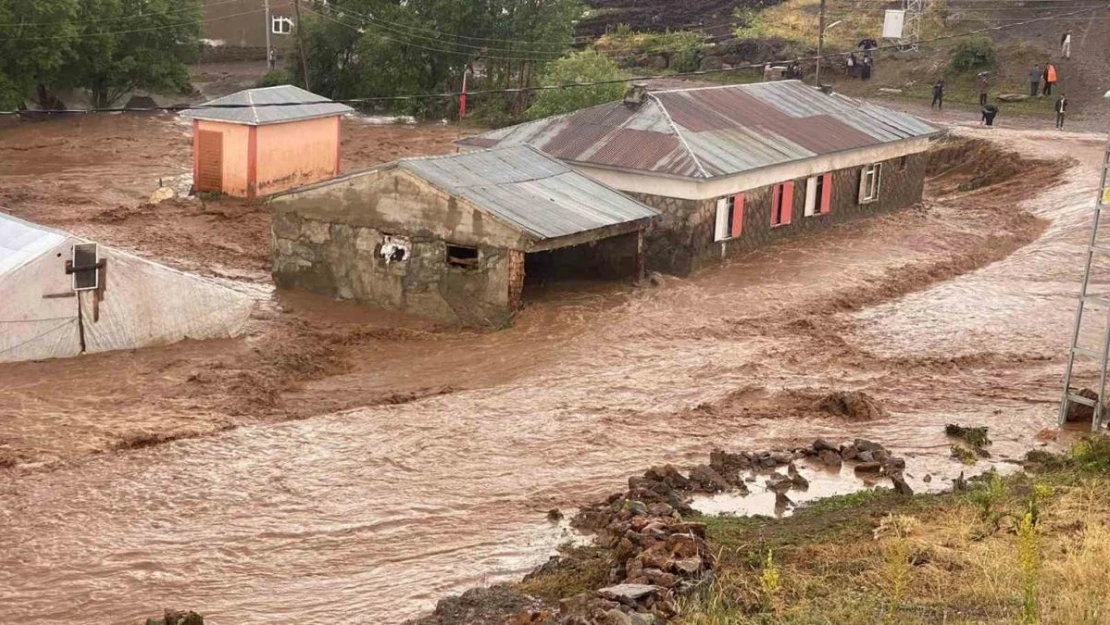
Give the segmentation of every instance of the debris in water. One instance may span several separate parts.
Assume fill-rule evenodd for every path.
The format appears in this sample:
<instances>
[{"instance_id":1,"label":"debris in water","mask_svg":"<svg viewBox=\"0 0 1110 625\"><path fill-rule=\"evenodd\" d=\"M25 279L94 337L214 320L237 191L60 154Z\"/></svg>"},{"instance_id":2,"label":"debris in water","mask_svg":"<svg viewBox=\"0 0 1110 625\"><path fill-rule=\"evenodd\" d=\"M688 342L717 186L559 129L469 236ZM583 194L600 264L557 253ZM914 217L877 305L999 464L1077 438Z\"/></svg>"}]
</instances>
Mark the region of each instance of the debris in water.
<instances>
[{"instance_id":1,"label":"debris in water","mask_svg":"<svg viewBox=\"0 0 1110 625\"><path fill-rule=\"evenodd\" d=\"M1075 422L1092 422L1095 408L1074 402L1069 402L1068 411L1065 420L1070 423ZM1076 393L1082 397L1097 402L1099 401L1099 394L1089 388L1085 388Z\"/></svg>"},{"instance_id":2,"label":"debris in water","mask_svg":"<svg viewBox=\"0 0 1110 625\"><path fill-rule=\"evenodd\" d=\"M150 619L146 619L146 625L204 625L204 621L203 617L195 612L190 611L184 612L166 609L162 618Z\"/></svg>"},{"instance_id":3,"label":"debris in water","mask_svg":"<svg viewBox=\"0 0 1110 625\"><path fill-rule=\"evenodd\" d=\"M818 407L821 411L853 421L872 421L890 417L889 413L883 408L879 402L869 395L860 391L852 391L848 392L835 392L828 395L819 402Z\"/></svg>"},{"instance_id":4,"label":"debris in water","mask_svg":"<svg viewBox=\"0 0 1110 625\"><path fill-rule=\"evenodd\" d=\"M988 427L984 426L976 427L967 427L954 424L949 424L944 428L947 436L961 439L977 450L993 445L988 436Z\"/></svg>"},{"instance_id":5,"label":"debris in water","mask_svg":"<svg viewBox=\"0 0 1110 625\"><path fill-rule=\"evenodd\" d=\"M952 457L957 460L966 465L973 465L977 463L978 459L976 452L962 445L953 445L951 448Z\"/></svg>"}]
</instances>

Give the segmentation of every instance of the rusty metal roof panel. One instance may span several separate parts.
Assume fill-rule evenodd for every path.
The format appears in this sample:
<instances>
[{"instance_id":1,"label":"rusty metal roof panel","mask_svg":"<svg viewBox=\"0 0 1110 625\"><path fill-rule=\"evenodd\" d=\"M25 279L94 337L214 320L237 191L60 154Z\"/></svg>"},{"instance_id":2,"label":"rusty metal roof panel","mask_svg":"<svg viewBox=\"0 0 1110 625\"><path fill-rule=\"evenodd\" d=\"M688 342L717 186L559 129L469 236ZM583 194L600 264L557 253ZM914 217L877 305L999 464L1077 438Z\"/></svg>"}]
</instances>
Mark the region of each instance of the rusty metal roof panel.
<instances>
[{"instance_id":1,"label":"rusty metal roof panel","mask_svg":"<svg viewBox=\"0 0 1110 625\"><path fill-rule=\"evenodd\" d=\"M464 199L511 224L538 240L551 239L621 224L656 217L657 211L615 190L576 172L558 160L529 146L511 146L437 157L398 160L398 166L411 172L450 194Z\"/></svg>"},{"instance_id":2,"label":"rusty metal roof panel","mask_svg":"<svg viewBox=\"0 0 1110 625\"><path fill-rule=\"evenodd\" d=\"M616 102L557 117L532 122L459 141L461 145L480 147L529 144L563 160L638 171L694 178L718 177L846 150L869 147L937 134L941 130L915 117L837 94L827 94L794 80L763 83L652 92L638 109Z\"/></svg>"},{"instance_id":3,"label":"rusty metal roof panel","mask_svg":"<svg viewBox=\"0 0 1110 625\"><path fill-rule=\"evenodd\" d=\"M352 108L291 85L282 85L272 87L244 90L209 102L181 113L182 117L213 121L251 125L265 125L341 115L353 112Z\"/></svg>"}]
</instances>

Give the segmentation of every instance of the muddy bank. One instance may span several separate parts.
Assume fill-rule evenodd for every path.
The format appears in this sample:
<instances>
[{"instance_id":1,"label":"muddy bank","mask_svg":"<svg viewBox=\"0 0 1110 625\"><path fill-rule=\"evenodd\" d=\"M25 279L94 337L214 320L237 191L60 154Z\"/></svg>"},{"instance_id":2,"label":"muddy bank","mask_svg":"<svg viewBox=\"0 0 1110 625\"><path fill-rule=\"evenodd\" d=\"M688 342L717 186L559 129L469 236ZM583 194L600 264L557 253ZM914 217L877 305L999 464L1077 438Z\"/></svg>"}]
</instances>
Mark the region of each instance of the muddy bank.
<instances>
[{"instance_id":1,"label":"muddy bank","mask_svg":"<svg viewBox=\"0 0 1110 625\"><path fill-rule=\"evenodd\" d=\"M191 272L269 285L270 214L264 203L227 198L212 200L182 199L151 205L146 203L160 184L189 190L192 167L191 126L170 113L152 116L100 115L61 118L40 123L17 123L0 133L0 209L33 222L64 229L107 245L120 247ZM371 125L358 118L344 119L341 152L341 171L349 172L409 156L443 154L454 150L453 141L478 130L442 125Z\"/></svg>"},{"instance_id":2,"label":"muddy bank","mask_svg":"<svg viewBox=\"0 0 1110 625\"><path fill-rule=\"evenodd\" d=\"M850 462L858 475L886 476L897 493L908 496L914 494L903 477L907 462L875 442L860 439L839 445L820 439L801 449L732 453L721 450L711 452L709 462L681 471L670 465L656 466L629 480L627 490L610 495L605 501L583 507L571 523L580 530L594 535L594 548L568 548L526 576L521 583L470 590L459 596L441 600L432 614L406 623L410 625L611 625L615 624L662 625L678 615L680 600L713 582L716 557L707 542L706 527L689 504L695 493L734 491L746 495L751 485L765 478L765 488L774 492L783 506L791 505L788 492L807 489L809 484L796 463L806 464L808 471Z\"/></svg>"}]
</instances>

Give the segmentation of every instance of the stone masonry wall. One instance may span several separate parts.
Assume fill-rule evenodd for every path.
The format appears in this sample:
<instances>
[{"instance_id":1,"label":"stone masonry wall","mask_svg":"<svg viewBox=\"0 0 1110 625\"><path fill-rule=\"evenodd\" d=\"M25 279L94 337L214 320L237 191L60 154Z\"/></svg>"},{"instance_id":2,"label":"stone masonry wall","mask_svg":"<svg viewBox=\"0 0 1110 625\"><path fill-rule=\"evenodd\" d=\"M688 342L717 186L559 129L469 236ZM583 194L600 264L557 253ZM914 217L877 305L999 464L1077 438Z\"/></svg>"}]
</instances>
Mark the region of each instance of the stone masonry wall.
<instances>
[{"instance_id":1,"label":"stone masonry wall","mask_svg":"<svg viewBox=\"0 0 1110 625\"><path fill-rule=\"evenodd\" d=\"M629 194L661 211L664 216L645 236L647 269L680 275L686 275L731 255L744 252L780 239L823 230L835 225L912 206L921 200L927 156L921 153L883 162L879 198L874 202L861 205L858 201L861 167L834 171L830 213L808 217L804 215L806 179L796 179L791 223L776 227L770 226L772 187L765 187L745 192L742 236L722 242L714 242L716 200L686 200L638 194Z\"/></svg>"},{"instance_id":2,"label":"stone masonry wall","mask_svg":"<svg viewBox=\"0 0 1110 625\"><path fill-rule=\"evenodd\" d=\"M447 243L440 239L424 236L389 235L375 228L307 219L290 212L275 213L273 228L274 278L279 287L304 289L389 309L402 310L450 324L498 327L508 324L515 310L509 283L512 251L497 247L480 246L477 266L464 268L447 264ZM386 262L380 251L387 236L408 246L406 260Z\"/></svg>"}]
</instances>

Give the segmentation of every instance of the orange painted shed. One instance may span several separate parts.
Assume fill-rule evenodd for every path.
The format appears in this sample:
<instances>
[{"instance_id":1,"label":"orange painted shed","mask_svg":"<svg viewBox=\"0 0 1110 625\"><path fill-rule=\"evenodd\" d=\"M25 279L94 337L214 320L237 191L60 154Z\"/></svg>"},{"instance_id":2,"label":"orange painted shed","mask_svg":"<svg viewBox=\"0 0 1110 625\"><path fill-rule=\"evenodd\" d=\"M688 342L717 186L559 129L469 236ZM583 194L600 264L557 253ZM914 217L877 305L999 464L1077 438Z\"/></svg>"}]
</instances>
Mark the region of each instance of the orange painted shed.
<instances>
[{"instance_id":1,"label":"orange painted shed","mask_svg":"<svg viewBox=\"0 0 1110 625\"><path fill-rule=\"evenodd\" d=\"M335 177L340 170L341 116L353 109L297 87L283 85L242 91L185 111L182 116L193 120L193 179L196 192L220 192L230 196L251 198L264 196Z\"/></svg>"}]
</instances>

